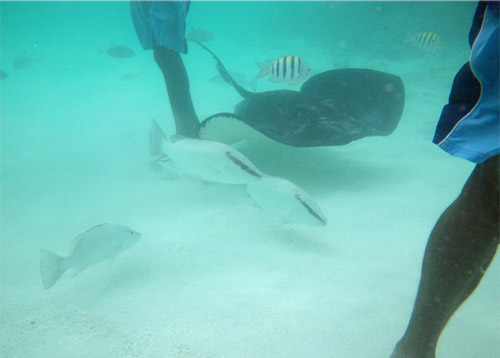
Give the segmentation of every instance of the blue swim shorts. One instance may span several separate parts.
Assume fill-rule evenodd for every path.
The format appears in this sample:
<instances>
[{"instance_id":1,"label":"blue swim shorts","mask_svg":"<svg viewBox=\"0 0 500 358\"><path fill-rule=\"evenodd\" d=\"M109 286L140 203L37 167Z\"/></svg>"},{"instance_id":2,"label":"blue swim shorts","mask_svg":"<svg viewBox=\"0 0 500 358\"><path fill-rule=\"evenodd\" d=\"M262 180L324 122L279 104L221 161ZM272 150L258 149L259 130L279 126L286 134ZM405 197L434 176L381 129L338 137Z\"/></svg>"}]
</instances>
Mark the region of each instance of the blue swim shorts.
<instances>
[{"instance_id":1,"label":"blue swim shorts","mask_svg":"<svg viewBox=\"0 0 500 358\"><path fill-rule=\"evenodd\" d=\"M481 163L493 156L500 153L500 105L499 84L500 80L499 45L499 2L479 2L471 29L470 40L472 48L469 62L462 67L455 77L448 104L443 109L435 134L433 142L450 154L464 158L472 162Z\"/></svg>"},{"instance_id":2,"label":"blue swim shorts","mask_svg":"<svg viewBox=\"0 0 500 358\"><path fill-rule=\"evenodd\" d=\"M185 38L185 19L189 9L190 1L131 1L131 11L133 23L139 40L144 49L153 49L156 45L164 46L180 53L187 53L187 46Z\"/></svg>"}]
</instances>

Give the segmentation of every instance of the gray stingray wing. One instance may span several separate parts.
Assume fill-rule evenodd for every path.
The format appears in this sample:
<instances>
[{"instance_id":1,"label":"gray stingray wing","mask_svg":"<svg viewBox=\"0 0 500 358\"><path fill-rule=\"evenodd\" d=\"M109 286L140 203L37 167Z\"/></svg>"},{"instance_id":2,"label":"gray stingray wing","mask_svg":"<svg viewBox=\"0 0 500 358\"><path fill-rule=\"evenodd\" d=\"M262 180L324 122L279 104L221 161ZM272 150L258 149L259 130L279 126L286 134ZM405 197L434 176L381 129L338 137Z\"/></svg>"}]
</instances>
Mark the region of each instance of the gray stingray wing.
<instances>
[{"instance_id":1,"label":"gray stingray wing","mask_svg":"<svg viewBox=\"0 0 500 358\"><path fill-rule=\"evenodd\" d=\"M203 44L199 44L212 55L217 62L217 69L222 78L234 87L244 99L236 106L234 120L242 122L266 136L284 144L297 147L328 146L344 145L367 136L385 136L391 134L398 125L403 111L405 96L404 86L400 77L384 72L366 69L339 69L322 72L308 79L302 86L300 92L291 90L280 90L256 93L245 90L232 78L216 55ZM207 118L202 124L201 130L210 128L214 129L220 121L220 115Z\"/></svg>"},{"instance_id":2,"label":"gray stingray wing","mask_svg":"<svg viewBox=\"0 0 500 358\"><path fill-rule=\"evenodd\" d=\"M365 135L387 135L393 132L398 124L404 108L405 94L403 82L399 76L375 70L350 68L352 69L340 69L327 71L312 77L304 83L301 89L301 93L319 98L337 110L344 113L349 117L359 121L359 126L368 130Z\"/></svg>"},{"instance_id":3,"label":"gray stingray wing","mask_svg":"<svg viewBox=\"0 0 500 358\"><path fill-rule=\"evenodd\" d=\"M352 141L368 136L384 136L393 132L400 120L404 105L404 85L398 76L377 71L360 69L343 69L324 72L312 77L303 84L300 92L285 90L260 93L239 103L236 107L235 114L245 123L269 137L284 144L299 147L344 145Z\"/></svg>"},{"instance_id":4,"label":"gray stingray wing","mask_svg":"<svg viewBox=\"0 0 500 358\"><path fill-rule=\"evenodd\" d=\"M245 123L272 139L287 145L299 147L329 145L324 143L334 140L338 145L345 144L349 142L341 131L331 121L332 116L338 119L342 114L332 113L332 109L320 99L293 91L272 91L260 96L245 100L238 104L234 113Z\"/></svg>"}]
</instances>

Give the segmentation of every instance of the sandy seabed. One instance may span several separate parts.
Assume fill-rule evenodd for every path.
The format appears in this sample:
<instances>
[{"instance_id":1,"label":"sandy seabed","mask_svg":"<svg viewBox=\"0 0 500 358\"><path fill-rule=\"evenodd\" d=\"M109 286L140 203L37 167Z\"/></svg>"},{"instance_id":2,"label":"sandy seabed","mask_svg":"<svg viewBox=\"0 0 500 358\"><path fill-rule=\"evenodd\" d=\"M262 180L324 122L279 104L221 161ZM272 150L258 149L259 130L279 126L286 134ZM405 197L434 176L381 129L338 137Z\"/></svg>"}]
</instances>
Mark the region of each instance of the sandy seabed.
<instances>
[{"instance_id":1,"label":"sandy seabed","mask_svg":"<svg viewBox=\"0 0 500 358\"><path fill-rule=\"evenodd\" d=\"M121 74L132 71L128 65L104 57L99 71L87 71L87 67L53 66L49 76L37 72L44 64L37 64L2 81L1 240L1 357L188 357L295 358L312 357L387 358L406 327L419 280L421 261L429 233L442 211L456 198L474 165L448 155L431 143L432 132L458 66L437 68L425 76L409 69L422 68L422 63L384 63L385 70L400 75L406 84L407 102L399 127L391 136L367 138L341 147L296 149L268 143L245 143L237 147L263 171L288 178L311 194L330 221L325 228L278 223L252 204L243 186L202 183L188 179L166 180L148 167L147 138L151 117L159 120L167 133L174 133L163 81L148 52L142 52L135 60L142 64L140 77L127 82L118 81ZM500 321L500 264L496 258L478 289L451 320L442 337L438 351L439 358L499 357ZM46 292L40 282L39 265L41 247L64 255L72 238L90 227L107 221L129 225L142 233L142 240L115 260L95 265L73 279L66 275ZM218 111L230 111L240 99L231 88L197 79L212 77L205 71L213 61L199 50L185 60L192 80L193 98L201 119ZM199 56L207 57L200 69L195 66Z\"/></svg>"}]
</instances>

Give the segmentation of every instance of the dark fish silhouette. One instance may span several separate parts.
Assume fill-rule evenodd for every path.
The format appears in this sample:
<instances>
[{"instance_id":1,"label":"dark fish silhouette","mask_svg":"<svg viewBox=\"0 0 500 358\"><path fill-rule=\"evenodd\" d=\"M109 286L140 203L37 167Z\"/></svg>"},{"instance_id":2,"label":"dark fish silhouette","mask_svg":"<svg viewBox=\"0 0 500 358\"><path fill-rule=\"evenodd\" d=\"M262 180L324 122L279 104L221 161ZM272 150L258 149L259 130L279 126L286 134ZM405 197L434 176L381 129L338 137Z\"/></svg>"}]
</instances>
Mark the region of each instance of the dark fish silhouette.
<instances>
[{"instance_id":1,"label":"dark fish silhouette","mask_svg":"<svg viewBox=\"0 0 500 358\"><path fill-rule=\"evenodd\" d=\"M7 78L8 76L8 74L2 70L0 70L0 80L3 80Z\"/></svg>"},{"instance_id":2,"label":"dark fish silhouette","mask_svg":"<svg viewBox=\"0 0 500 358\"><path fill-rule=\"evenodd\" d=\"M300 91L288 90L279 90L256 93L247 91L234 81L215 54L202 44L197 43L211 53L217 62L216 68L223 79L234 87L244 100L237 105L234 114L212 115L201 123L199 134L201 138L216 140L224 130L225 123L237 121L244 123L246 127L250 127L245 135L252 129L257 131L274 140L290 146L301 147L344 145L367 136L385 136L391 134L397 126L403 111L405 96L404 86L400 77L387 73L373 70L351 68L326 71L311 77L302 86ZM243 127L241 123L234 127ZM236 140L235 135L230 140ZM238 140L249 139L243 137Z\"/></svg>"},{"instance_id":3,"label":"dark fish silhouette","mask_svg":"<svg viewBox=\"0 0 500 358\"><path fill-rule=\"evenodd\" d=\"M37 59L28 57L24 55L21 55L14 60L13 65L13 69L17 70L21 70L29 67L35 62L40 60Z\"/></svg>"},{"instance_id":4,"label":"dark fish silhouette","mask_svg":"<svg viewBox=\"0 0 500 358\"><path fill-rule=\"evenodd\" d=\"M129 81L136 78L140 77L140 75L136 73L126 73L121 76L120 77L120 81Z\"/></svg>"},{"instance_id":5,"label":"dark fish silhouette","mask_svg":"<svg viewBox=\"0 0 500 358\"><path fill-rule=\"evenodd\" d=\"M101 50L101 52L105 53L110 56L110 57L119 59L124 58L129 58L135 56L135 52L130 48L125 46L119 45L112 45L112 46L105 50Z\"/></svg>"}]
</instances>

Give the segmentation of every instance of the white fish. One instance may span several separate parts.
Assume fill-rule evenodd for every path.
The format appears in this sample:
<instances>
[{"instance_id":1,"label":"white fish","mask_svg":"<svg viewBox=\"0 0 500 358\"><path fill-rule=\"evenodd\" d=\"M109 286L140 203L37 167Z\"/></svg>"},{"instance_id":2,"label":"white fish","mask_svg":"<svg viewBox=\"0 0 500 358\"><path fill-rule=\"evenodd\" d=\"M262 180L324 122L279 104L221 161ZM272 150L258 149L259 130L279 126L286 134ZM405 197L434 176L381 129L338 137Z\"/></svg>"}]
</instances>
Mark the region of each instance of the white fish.
<instances>
[{"instance_id":1,"label":"white fish","mask_svg":"<svg viewBox=\"0 0 500 358\"><path fill-rule=\"evenodd\" d=\"M181 173L201 179L213 182L232 184L246 184L260 179L263 174L241 153L228 145L218 142L199 139L189 138L177 135L171 136L167 139L157 122L153 120L149 136L150 142L150 155L157 157L159 162L167 163L172 168L177 170Z\"/></svg>"},{"instance_id":2,"label":"white fish","mask_svg":"<svg viewBox=\"0 0 500 358\"><path fill-rule=\"evenodd\" d=\"M59 256L47 250L41 250L41 260L40 267L42 282L45 289L52 287L58 279L62 276L64 272L70 269L74 269L74 275L93 265L108 259L112 259L117 255L139 241L141 237L140 233L126 226L117 224L102 224L91 228L76 237L70 245L69 255L65 257Z\"/></svg>"},{"instance_id":3,"label":"white fish","mask_svg":"<svg viewBox=\"0 0 500 358\"><path fill-rule=\"evenodd\" d=\"M266 176L259 180L247 185L247 191L249 195L254 201L257 206L274 214L288 222L298 223L306 225L326 225L327 221L326 217L318 206L309 195L302 189L288 180L282 178L271 176Z\"/></svg>"},{"instance_id":4,"label":"white fish","mask_svg":"<svg viewBox=\"0 0 500 358\"><path fill-rule=\"evenodd\" d=\"M267 60L267 65L260 62L255 63L260 67L261 71L256 78L261 78L269 75L268 81L278 83L283 83L289 85L297 85L311 77L313 73L311 69L307 63L299 57L295 56L285 56L272 60Z\"/></svg>"}]
</instances>

